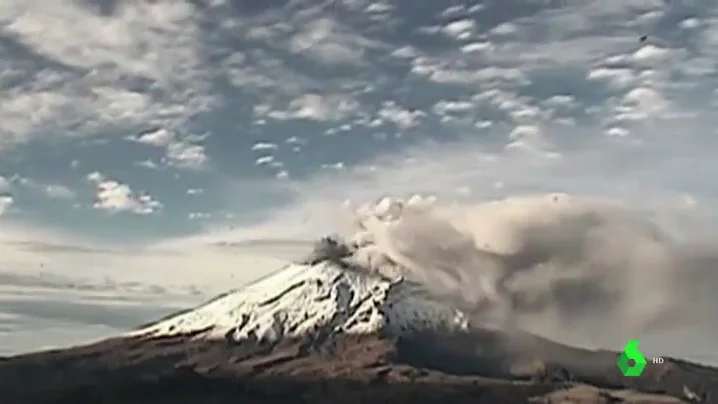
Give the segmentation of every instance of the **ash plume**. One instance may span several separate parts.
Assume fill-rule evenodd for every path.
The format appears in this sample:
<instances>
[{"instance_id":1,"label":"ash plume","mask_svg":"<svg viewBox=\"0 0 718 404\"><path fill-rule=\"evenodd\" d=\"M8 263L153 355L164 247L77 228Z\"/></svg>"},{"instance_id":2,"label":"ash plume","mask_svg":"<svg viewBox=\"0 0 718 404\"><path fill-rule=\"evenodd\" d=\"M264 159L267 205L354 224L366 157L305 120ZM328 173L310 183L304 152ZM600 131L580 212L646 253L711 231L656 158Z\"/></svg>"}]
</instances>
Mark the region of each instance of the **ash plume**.
<instances>
[{"instance_id":1,"label":"ash plume","mask_svg":"<svg viewBox=\"0 0 718 404\"><path fill-rule=\"evenodd\" d=\"M356 258L374 271L385 272L402 268L402 275L421 281L430 291L472 314L476 323L509 329L522 329L565 343L592 348L618 348L629 339L644 338L649 348L663 352L675 348L675 338L714 334L718 325L718 316L713 308L718 302L711 290L718 280L718 244L679 241L641 214L607 201L552 194L512 198L474 205L444 206L414 198L410 200L386 199L359 213L357 221L362 230L355 236ZM711 349L698 340L690 352L669 352L691 356Z\"/></svg>"}]
</instances>

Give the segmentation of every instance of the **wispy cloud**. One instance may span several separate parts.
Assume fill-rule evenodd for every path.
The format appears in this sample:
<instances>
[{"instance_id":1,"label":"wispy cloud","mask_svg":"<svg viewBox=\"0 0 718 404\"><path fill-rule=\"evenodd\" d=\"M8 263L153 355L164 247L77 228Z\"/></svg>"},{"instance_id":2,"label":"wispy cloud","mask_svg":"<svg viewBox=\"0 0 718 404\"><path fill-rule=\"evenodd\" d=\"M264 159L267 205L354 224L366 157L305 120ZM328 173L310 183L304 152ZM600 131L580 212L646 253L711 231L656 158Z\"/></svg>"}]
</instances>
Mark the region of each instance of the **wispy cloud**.
<instances>
[{"instance_id":1,"label":"wispy cloud","mask_svg":"<svg viewBox=\"0 0 718 404\"><path fill-rule=\"evenodd\" d=\"M60 184L44 184L30 178L15 176L12 181L33 191L39 192L53 199L68 200L72 200L76 198L76 193L67 186Z\"/></svg>"}]
</instances>

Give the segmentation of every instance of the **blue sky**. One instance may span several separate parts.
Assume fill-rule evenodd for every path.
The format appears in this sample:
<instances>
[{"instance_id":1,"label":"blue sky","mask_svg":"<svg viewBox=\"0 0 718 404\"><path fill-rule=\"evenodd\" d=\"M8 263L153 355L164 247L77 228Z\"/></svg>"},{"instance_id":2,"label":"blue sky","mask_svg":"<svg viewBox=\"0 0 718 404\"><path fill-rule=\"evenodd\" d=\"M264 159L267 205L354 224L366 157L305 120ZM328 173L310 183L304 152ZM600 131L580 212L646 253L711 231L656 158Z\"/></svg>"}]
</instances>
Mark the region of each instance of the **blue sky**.
<instances>
[{"instance_id":1,"label":"blue sky","mask_svg":"<svg viewBox=\"0 0 718 404\"><path fill-rule=\"evenodd\" d=\"M561 191L619 199L636 207L681 220L689 215L707 224L716 203L716 135L718 16L715 1L581 0L436 2L347 0L327 2L295 0L269 2L226 0L133 2L9 0L0 5L0 249L0 272L35 279L57 276L75 285L143 284L145 297L162 293L193 296L225 288L230 279L257 277L263 270L248 270L241 260L264 258L269 268L277 262L257 252L224 251L212 244L259 238L308 240L339 229L353 207L387 194L428 193L450 201L480 200L526 192Z\"/></svg>"}]
</instances>

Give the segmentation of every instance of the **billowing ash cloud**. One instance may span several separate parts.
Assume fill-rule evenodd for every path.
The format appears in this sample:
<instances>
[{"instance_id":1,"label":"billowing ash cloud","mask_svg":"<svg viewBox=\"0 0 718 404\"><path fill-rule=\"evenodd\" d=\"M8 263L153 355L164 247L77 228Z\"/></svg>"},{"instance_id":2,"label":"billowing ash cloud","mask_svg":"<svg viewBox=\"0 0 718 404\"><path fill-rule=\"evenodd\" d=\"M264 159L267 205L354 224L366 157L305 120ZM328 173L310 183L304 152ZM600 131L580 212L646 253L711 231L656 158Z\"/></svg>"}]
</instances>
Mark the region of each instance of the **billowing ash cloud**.
<instances>
[{"instance_id":1,"label":"billowing ash cloud","mask_svg":"<svg viewBox=\"0 0 718 404\"><path fill-rule=\"evenodd\" d=\"M445 206L417 198L406 201L386 199L360 213L358 220L361 229L353 241L359 248L353 257L378 272L396 271L396 264L403 268L404 275L421 281L434 293L474 314L475 321L507 328L520 327L563 342L592 347L618 347L633 338L645 338L663 346L665 340L700 331L711 334L718 323L708 285L718 280L718 249L681 242L663 233L659 227L637 213L607 201L577 198L561 194L513 198L474 205Z\"/></svg>"}]
</instances>

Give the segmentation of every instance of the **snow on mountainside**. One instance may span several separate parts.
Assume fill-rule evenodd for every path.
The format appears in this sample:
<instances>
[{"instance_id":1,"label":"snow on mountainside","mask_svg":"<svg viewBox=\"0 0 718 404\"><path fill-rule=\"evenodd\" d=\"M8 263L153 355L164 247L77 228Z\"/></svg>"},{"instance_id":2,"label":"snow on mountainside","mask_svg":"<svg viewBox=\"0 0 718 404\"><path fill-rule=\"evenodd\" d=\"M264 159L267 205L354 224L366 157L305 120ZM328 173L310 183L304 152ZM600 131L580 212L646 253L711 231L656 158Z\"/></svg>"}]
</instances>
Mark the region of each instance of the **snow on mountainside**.
<instances>
[{"instance_id":1,"label":"snow on mountainside","mask_svg":"<svg viewBox=\"0 0 718 404\"><path fill-rule=\"evenodd\" d=\"M339 333L354 334L384 332L394 336L408 331L467 328L470 317L473 326L484 328L514 327L557 339L562 337L552 331L568 324L577 332L574 341L594 341L594 326L621 323L620 335L635 335L658 320L666 322L665 308L674 303L669 286L674 267L671 245L664 241L657 229L612 204L590 199L584 200L559 193L506 200L460 210L439 205L434 199L415 196L407 199L385 198L360 209L355 218L357 232L345 243L331 238L323 239L310 257L259 281L215 299L194 310L188 311L135 331L130 335L161 336L188 334L215 339L274 341L287 337ZM651 284L650 290L662 292L636 296L630 283Z\"/></svg>"},{"instance_id":2,"label":"snow on mountainside","mask_svg":"<svg viewBox=\"0 0 718 404\"><path fill-rule=\"evenodd\" d=\"M351 334L381 332L391 335L401 335L408 332L432 329L463 329L467 327L467 319L461 312L449 306L433 300L416 285L401 278L388 278L376 273L371 273L328 260L311 265L293 264L266 278L209 302L195 309L133 332L132 335L160 336L194 333L206 338L257 339L263 341L274 341L287 337L297 337L309 334L326 335L336 333L346 333Z\"/></svg>"},{"instance_id":3,"label":"snow on mountainside","mask_svg":"<svg viewBox=\"0 0 718 404\"><path fill-rule=\"evenodd\" d=\"M419 284L406 280L402 275L404 271L401 266L372 250L372 241L360 233L352 243L346 244L330 238L322 239L308 259L300 263L292 264L273 274L249 285L219 297L193 310L176 315L131 333L130 335L163 336L193 333L208 338L228 338L236 340L255 339L262 341L274 341L287 337L298 337L310 334L326 335L335 333L362 334L381 332L390 335L401 335L409 332L431 329L456 330L468 327L467 316L456 308L431 298ZM400 215L404 201L397 199L384 199L363 212L364 223L371 216L375 222L390 222ZM425 202L421 198L414 198L407 203L415 206Z\"/></svg>"},{"instance_id":4,"label":"snow on mountainside","mask_svg":"<svg viewBox=\"0 0 718 404\"><path fill-rule=\"evenodd\" d=\"M359 216L359 233L347 244L335 238L323 238L307 259L287 266L255 282L214 299L194 309L171 316L122 336L85 346L0 359L0 388L5 402L22 403L72 402L161 403L249 402L258 403L292 403L345 400L353 402L434 402L445 399L453 403L605 402L678 404L689 401L717 404L716 370L665 357L665 363L648 365L640 378L624 378L616 367L617 351L591 351L560 344L514 327L513 316L498 317L512 329L487 326L493 310L467 306L436 293L433 279L422 274L455 276L455 281L477 289L477 295L493 304L495 298L506 300L507 290L489 282L486 288L465 275L468 269L493 281L500 257L475 248L476 240L440 218L441 211L426 211L424 201L414 198L408 200L384 199Z\"/></svg>"}]
</instances>

